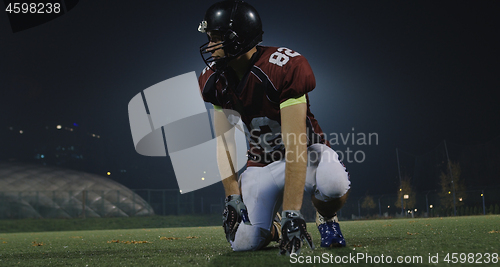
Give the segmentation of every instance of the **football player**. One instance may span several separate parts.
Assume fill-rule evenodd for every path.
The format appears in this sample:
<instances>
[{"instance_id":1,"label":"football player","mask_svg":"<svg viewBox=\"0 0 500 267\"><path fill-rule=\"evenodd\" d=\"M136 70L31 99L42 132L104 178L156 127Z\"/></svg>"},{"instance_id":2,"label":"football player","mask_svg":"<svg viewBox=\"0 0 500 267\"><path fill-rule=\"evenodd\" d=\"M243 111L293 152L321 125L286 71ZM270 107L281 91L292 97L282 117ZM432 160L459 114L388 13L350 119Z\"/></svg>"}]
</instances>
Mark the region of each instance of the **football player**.
<instances>
[{"instance_id":1,"label":"football player","mask_svg":"<svg viewBox=\"0 0 500 267\"><path fill-rule=\"evenodd\" d=\"M316 223L320 233L322 247L342 247L347 244L340 230L336 214L346 201L350 185L349 175L335 151L331 149L317 121L311 112L308 95L315 87L315 77L305 57L296 51L283 47L261 46L263 31L259 14L250 4L238 0L227 0L213 4L206 12L204 19L197 29L208 36L208 42L200 47L200 52L207 66L199 77L200 90L204 101L213 103L215 132L219 136L217 146L217 159L226 196L223 224L227 239L234 251L259 250L274 240L279 242L280 254L299 253L304 239L313 250L313 242L300 211L305 190L310 196L317 211ZM239 178L232 163L235 157L234 128L227 118L232 116L228 110L236 111L246 127L249 146L247 168ZM282 216L274 216L282 205Z\"/></svg>"}]
</instances>

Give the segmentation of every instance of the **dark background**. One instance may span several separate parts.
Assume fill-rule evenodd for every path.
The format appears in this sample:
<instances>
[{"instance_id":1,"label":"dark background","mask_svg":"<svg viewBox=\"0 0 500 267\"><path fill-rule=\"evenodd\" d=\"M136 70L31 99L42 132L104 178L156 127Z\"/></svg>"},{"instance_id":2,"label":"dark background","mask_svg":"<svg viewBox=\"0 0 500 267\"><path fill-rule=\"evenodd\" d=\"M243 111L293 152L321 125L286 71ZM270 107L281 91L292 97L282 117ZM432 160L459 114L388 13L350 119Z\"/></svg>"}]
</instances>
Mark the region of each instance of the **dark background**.
<instances>
[{"instance_id":1,"label":"dark background","mask_svg":"<svg viewBox=\"0 0 500 267\"><path fill-rule=\"evenodd\" d=\"M342 151L363 151L367 158L361 163L344 161L350 171L354 195L395 193L399 185L396 157L396 147L413 155L422 155L446 141L451 144L470 146L486 144L500 135L498 97L500 65L499 1L258 1L249 1L260 13L264 27L263 45L284 46L299 52L307 58L316 75L317 88L309 95L313 112L326 133L378 133L378 144L364 145L341 144L333 148ZM199 74L204 66L197 48L207 40L197 29L205 11L213 2L207 1L81 1L64 15L35 27L13 33L4 5L0 14L0 134L0 161L39 161L104 174L110 170L111 178L131 188L178 188L169 159L146 157L137 154L133 146L128 119L128 102L143 89L169 78L192 71ZM84 159L77 159L56 149L72 145ZM202 191L222 193L220 183ZM59 155L58 159L36 158L40 153ZM498 178L486 177L482 184L498 184ZM56 129L56 125L62 125L64 132Z\"/></svg>"}]
</instances>

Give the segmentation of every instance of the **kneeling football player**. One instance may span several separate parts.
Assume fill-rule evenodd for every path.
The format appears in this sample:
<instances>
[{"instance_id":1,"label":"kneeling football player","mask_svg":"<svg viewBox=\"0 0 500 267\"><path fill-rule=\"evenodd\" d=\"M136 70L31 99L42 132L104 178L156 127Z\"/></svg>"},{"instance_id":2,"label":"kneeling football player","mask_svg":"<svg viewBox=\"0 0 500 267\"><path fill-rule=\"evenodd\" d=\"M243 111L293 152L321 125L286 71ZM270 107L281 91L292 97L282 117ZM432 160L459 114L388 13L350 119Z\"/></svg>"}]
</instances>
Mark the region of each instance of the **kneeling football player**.
<instances>
[{"instance_id":1,"label":"kneeling football player","mask_svg":"<svg viewBox=\"0 0 500 267\"><path fill-rule=\"evenodd\" d=\"M283 47L260 46L263 33L260 17L256 10L246 2L235 0L226 0L213 5L208 9L198 30L208 35L208 42L201 47L200 51L207 66L199 77L200 90L204 101L212 103L215 109L214 122L217 139L217 159L226 196L223 224L226 237L234 251L258 250L266 246L272 240L280 242L280 254L299 253L304 239L310 247L315 248L300 211L305 190L310 196L317 211L316 223L321 236L321 247L342 247L346 245L335 213L345 204L350 186L349 175L344 165L339 161L337 153L331 149L317 121L310 110L308 95L315 87L314 75L306 58L296 51ZM234 128L229 118L234 118L229 110L237 112L246 127L249 146L247 168L238 179L233 163L235 155ZM282 214L275 215L282 205Z\"/></svg>"}]
</instances>

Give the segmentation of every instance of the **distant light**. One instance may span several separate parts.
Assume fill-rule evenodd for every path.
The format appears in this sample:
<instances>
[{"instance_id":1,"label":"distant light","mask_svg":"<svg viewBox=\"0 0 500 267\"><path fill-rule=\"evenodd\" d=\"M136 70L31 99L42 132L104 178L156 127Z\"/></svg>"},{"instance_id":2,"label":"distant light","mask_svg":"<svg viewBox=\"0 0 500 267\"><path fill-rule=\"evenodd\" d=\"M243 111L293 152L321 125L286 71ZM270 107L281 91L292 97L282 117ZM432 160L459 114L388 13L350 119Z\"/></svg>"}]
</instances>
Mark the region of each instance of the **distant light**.
<instances>
[{"instance_id":1,"label":"distant light","mask_svg":"<svg viewBox=\"0 0 500 267\"><path fill-rule=\"evenodd\" d=\"M461 198L459 198L460 203L462 201L464 200Z\"/></svg>"},{"instance_id":2,"label":"distant light","mask_svg":"<svg viewBox=\"0 0 500 267\"><path fill-rule=\"evenodd\" d=\"M402 191L401 187L400 189L400 193Z\"/></svg>"},{"instance_id":3,"label":"distant light","mask_svg":"<svg viewBox=\"0 0 500 267\"><path fill-rule=\"evenodd\" d=\"M387 206L387 208L390 208L390 206Z\"/></svg>"},{"instance_id":4,"label":"distant light","mask_svg":"<svg viewBox=\"0 0 500 267\"><path fill-rule=\"evenodd\" d=\"M417 209L413 210L416 212L417 212Z\"/></svg>"},{"instance_id":5,"label":"distant light","mask_svg":"<svg viewBox=\"0 0 500 267\"><path fill-rule=\"evenodd\" d=\"M202 172L205 174L206 172L207 171Z\"/></svg>"},{"instance_id":6,"label":"distant light","mask_svg":"<svg viewBox=\"0 0 500 267\"><path fill-rule=\"evenodd\" d=\"M451 191L449 191L448 194L451 194Z\"/></svg>"},{"instance_id":7,"label":"distant light","mask_svg":"<svg viewBox=\"0 0 500 267\"><path fill-rule=\"evenodd\" d=\"M100 138L100 136L98 135L95 137Z\"/></svg>"},{"instance_id":8,"label":"distant light","mask_svg":"<svg viewBox=\"0 0 500 267\"><path fill-rule=\"evenodd\" d=\"M432 203L429 207L432 209L433 207Z\"/></svg>"},{"instance_id":9,"label":"distant light","mask_svg":"<svg viewBox=\"0 0 500 267\"><path fill-rule=\"evenodd\" d=\"M481 197L483 197L483 194L481 194Z\"/></svg>"},{"instance_id":10,"label":"distant light","mask_svg":"<svg viewBox=\"0 0 500 267\"><path fill-rule=\"evenodd\" d=\"M62 127L61 125L57 125L56 128L57 129L59 130L63 128Z\"/></svg>"},{"instance_id":11,"label":"distant light","mask_svg":"<svg viewBox=\"0 0 500 267\"><path fill-rule=\"evenodd\" d=\"M9 127L9 130L13 130L13 127Z\"/></svg>"},{"instance_id":12,"label":"distant light","mask_svg":"<svg viewBox=\"0 0 500 267\"><path fill-rule=\"evenodd\" d=\"M20 130L19 133L22 134L23 134L23 130Z\"/></svg>"},{"instance_id":13,"label":"distant light","mask_svg":"<svg viewBox=\"0 0 500 267\"><path fill-rule=\"evenodd\" d=\"M112 174L108 171L107 174L108 176Z\"/></svg>"},{"instance_id":14,"label":"distant light","mask_svg":"<svg viewBox=\"0 0 500 267\"><path fill-rule=\"evenodd\" d=\"M91 135L94 137L96 137L96 135L94 134Z\"/></svg>"},{"instance_id":15,"label":"distant light","mask_svg":"<svg viewBox=\"0 0 500 267\"><path fill-rule=\"evenodd\" d=\"M80 126L76 123L74 123L72 124L76 127Z\"/></svg>"},{"instance_id":16,"label":"distant light","mask_svg":"<svg viewBox=\"0 0 500 267\"><path fill-rule=\"evenodd\" d=\"M405 199L409 199L409 195L407 194L406 194L402 197Z\"/></svg>"},{"instance_id":17,"label":"distant light","mask_svg":"<svg viewBox=\"0 0 500 267\"><path fill-rule=\"evenodd\" d=\"M408 210L408 213L411 213L411 210Z\"/></svg>"},{"instance_id":18,"label":"distant light","mask_svg":"<svg viewBox=\"0 0 500 267\"><path fill-rule=\"evenodd\" d=\"M201 180L205 180L204 176L203 178L202 176Z\"/></svg>"},{"instance_id":19,"label":"distant light","mask_svg":"<svg viewBox=\"0 0 500 267\"><path fill-rule=\"evenodd\" d=\"M40 158L44 158L44 157L43 153L40 157Z\"/></svg>"},{"instance_id":20,"label":"distant light","mask_svg":"<svg viewBox=\"0 0 500 267\"><path fill-rule=\"evenodd\" d=\"M73 128L69 128L69 131L73 131Z\"/></svg>"},{"instance_id":21,"label":"distant light","mask_svg":"<svg viewBox=\"0 0 500 267\"><path fill-rule=\"evenodd\" d=\"M181 194L182 192L182 190L178 190L180 191Z\"/></svg>"}]
</instances>

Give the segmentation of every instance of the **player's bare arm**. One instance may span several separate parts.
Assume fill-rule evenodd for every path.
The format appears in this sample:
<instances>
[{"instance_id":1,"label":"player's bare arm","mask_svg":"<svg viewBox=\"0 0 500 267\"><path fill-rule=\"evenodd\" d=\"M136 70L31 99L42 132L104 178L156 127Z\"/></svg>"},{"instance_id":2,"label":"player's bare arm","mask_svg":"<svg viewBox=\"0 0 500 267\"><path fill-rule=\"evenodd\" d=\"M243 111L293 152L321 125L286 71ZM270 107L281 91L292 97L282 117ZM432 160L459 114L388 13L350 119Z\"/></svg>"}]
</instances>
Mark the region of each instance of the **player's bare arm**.
<instances>
[{"instance_id":1,"label":"player's bare arm","mask_svg":"<svg viewBox=\"0 0 500 267\"><path fill-rule=\"evenodd\" d=\"M306 125L306 121L307 103L301 103L281 108L281 125L283 142L285 146L286 156L285 179L285 183L283 205L283 210L301 210L305 181L307 166L307 148Z\"/></svg>"},{"instance_id":2,"label":"player's bare arm","mask_svg":"<svg viewBox=\"0 0 500 267\"><path fill-rule=\"evenodd\" d=\"M234 135L234 129L225 116L224 112L215 110L214 115L214 126L217 139L217 148L216 153L218 166L225 192L225 196L234 195L241 195L237 180L237 175L235 170L236 162L236 149Z\"/></svg>"},{"instance_id":3,"label":"player's bare arm","mask_svg":"<svg viewBox=\"0 0 500 267\"><path fill-rule=\"evenodd\" d=\"M306 127L307 103L301 103L282 108L280 111L282 137L285 148L285 180L283 206L283 210L281 223L282 227L282 239L280 242L280 254L285 254L300 253L302 245L302 240L305 240L311 249L315 249L311 236L307 231L305 222L300 212L302 204L307 168L307 144Z\"/></svg>"},{"instance_id":4,"label":"player's bare arm","mask_svg":"<svg viewBox=\"0 0 500 267\"><path fill-rule=\"evenodd\" d=\"M234 241L236 232L242 220L245 224L250 224L246 207L242 200L241 193L238 183L237 173L235 169L236 163L236 148L234 134L235 130L234 129L227 119L225 113L222 111L215 110L214 115L214 127L217 138L216 153L218 166L225 192L225 207L223 215L223 227L228 241Z\"/></svg>"}]
</instances>

